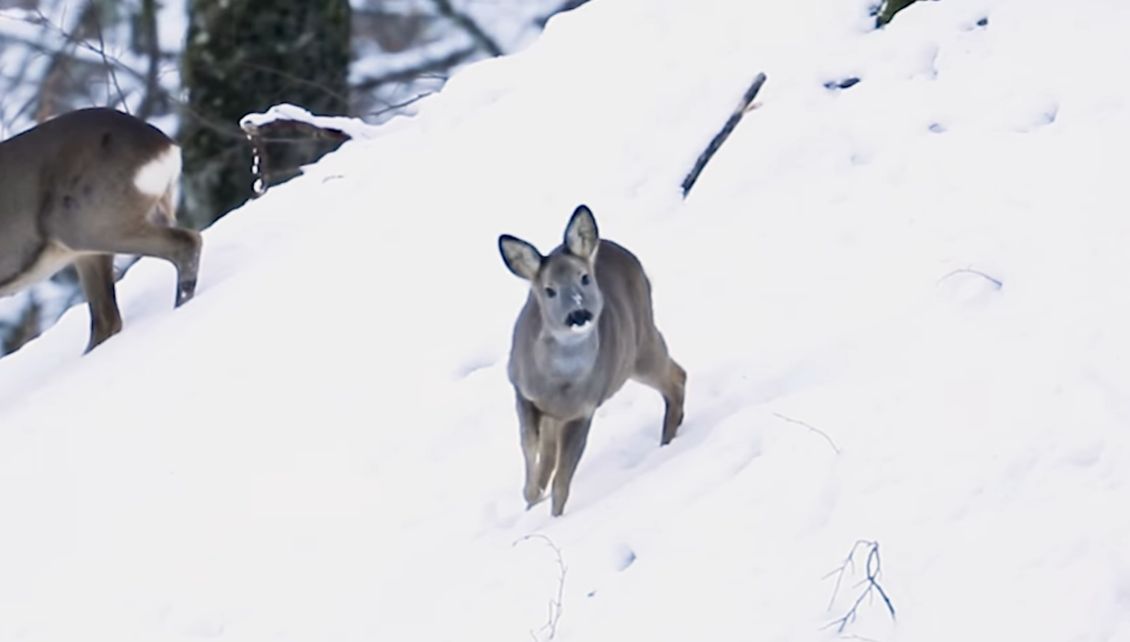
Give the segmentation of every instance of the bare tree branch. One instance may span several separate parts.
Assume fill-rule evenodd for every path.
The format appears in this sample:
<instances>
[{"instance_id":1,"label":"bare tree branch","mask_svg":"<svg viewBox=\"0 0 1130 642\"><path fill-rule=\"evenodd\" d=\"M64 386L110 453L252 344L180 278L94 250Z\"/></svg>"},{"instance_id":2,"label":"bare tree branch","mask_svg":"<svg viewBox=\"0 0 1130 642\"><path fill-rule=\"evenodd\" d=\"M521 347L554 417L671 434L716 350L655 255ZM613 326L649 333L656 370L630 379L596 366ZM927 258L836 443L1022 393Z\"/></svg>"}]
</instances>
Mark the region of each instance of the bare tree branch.
<instances>
[{"instance_id":1,"label":"bare tree branch","mask_svg":"<svg viewBox=\"0 0 1130 642\"><path fill-rule=\"evenodd\" d=\"M162 92L159 83L160 56L156 0L142 0L141 13L142 36L144 40L144 47L148 61L145 73L145 90L137 114L140 119L145 120L149 118L153 111L155 104Z\"/></svg>"},{"instance_id":2,"label":"bare tree branch","mask_svg":"<svg viewBox=\"0 0 1130 642\"><path fill-rule=\"evenodd\" d=\"M390 104L383 108L369 113L368 116L375 117L383 115L390 112L398 110L411 105L435 93L430 91L418 94L406 100L396 103Z\"/></svg>"},{"instance_id":3,"label":"bare tree branch","mask_svg":"<svg viewBox=\"0 0 1130 642\"><path fill-rule=\"evenodd\" d=\"M354 84L353 88L358 91L369 91L385 84L408 81L423 77L437 72L446 71L464 61L476 52L476 48L471 47L456 50L442 57L419 64L361 80Z\"/></svg>"},{"instance_id":4,"label":"bare tree branch","mask_svg":"<svg viewBox=\"0 0 1130 642\"><path fill-rule=\"evenodd\" d=\"M43 51L33 46L29 46L27 55L25 55L16 75L9 79L9 87L13 87L22 85L35 57L44 55ZM6 130L12 128L13 124L21 117L28 113L37 100L38 96L33 94L17 109L16 109L1 126Z\"/></svg>"},{"instance_id":5,"label":"bare tree branch","mask_svg":"<svg viewBox=\"0 0 1130 642\"><path fill-rule=\"evenodd\" d=\"M94 11L93 18L98 44L97 51L102 58L103 66L106 71L111 82L117 92L120 103L124 110L129 114L129 107L124 93L118 81L114 68L109 62L105 49L105 43L103 34L101 9ZM109 95L107 96L107 103L111 103Z\"/></svg>"},{"instance_id":6,"label":"bare tree branch","mask_svg":"<svg viewBox=\"0 0 1130 642\"><path fill-rule=\"evenodd\" d=\"M86 3L76 22L76 27L73 33L55 25L41 12L37 10L34 17L24 19L28 23L57 30L64 38L64 44L58 49L52 52L52 57L36 95L36 106L34 118L36 122L42 122L57 112L54 101L59 83L69 72L70 61L73 57L73 51L81 40L85 39L91 15L97 10L92 0Z\"/></svg>"},{"instance_id":7,"label":"bare tree branch","mask_svg":"<svg viewBox=\"0 0 1130 642\"><path fill-rule=\"evenodd\" d=\"M242 61L237 64L245 67L259 71L279 76L297 85L306 86L311 87L318 90L337 101L342 107L343 111L348 111L349 99L340 93L333 90L324 84L308 79L300 77L288 71L267 66L247 61Z\"/></svg>"},{"instance_id":8,"label":"bare tree branch","mask_svg":"<svg viewBox=\"0 0 1130 642\"><path fill-rule=\"evenodd\" d=\"M51 46L41 41L6 33L2 39L20 43L32 50L50 54L51 61L35 99L37 106L35 120L40 122L59 111L54 104L56 88L63 78L70 76L71 63L76 62L94 65L100 64L107 73L107 87L113 86L124 109L129 110L126 94L118 81L116 72L122 71L148 85L150 76L155 78L158 70L159 58L169 57L159 52L149 62L150 70L139 71L107 52L103 35L98 2L92 0L84 5L73 30L69 30L57 24L39 10L30 16L10 19L24 22L60 36L64 43L59 46ZM79 56L79 50L89 52L94 58ZM91 96L91 103L103 102ZM107 96L107 103L115 102ZM98 43L88 42L93 39Z\"/></svg>"},{"instance_id":9,"label":"bare tree branch","mask_svg":"<svg viewBox=\"0 0 1130 642\"><path fill-rule=\"evenodd\" d=\"M441 15L451 20L465 31L478 46L494 57L501 56L505 53L495 40L491 37L467 14L456 10L449 0L432 0Z\"/></svg>"},{"instance_id":10,"label":"bare tree branch","mask_svg":"<svg viewBox=\"0 0 1130 642\"><path fill-rule=\"evenodd\" d=\"M95 61L81 57L74 51L65 51L40 42L21 37L14 34L7 33L0 37L0 41L6 40L24 45L31 50L44 54L65 56L75 61L94 65ZM95 47L87 43L75 40L77 47L89 52L100 59L104 59L114 66L117 71L123 72L132 77L144 81L147 76L147 72L138 70L106 52L101 52ZM66 31L54 24L44 24L46 26L64 36L68 35ZM168 59L174 56L167 52L160 52L161 59ZM39 21L32 24L40 25Z\"/></svg>"}]
</instances>

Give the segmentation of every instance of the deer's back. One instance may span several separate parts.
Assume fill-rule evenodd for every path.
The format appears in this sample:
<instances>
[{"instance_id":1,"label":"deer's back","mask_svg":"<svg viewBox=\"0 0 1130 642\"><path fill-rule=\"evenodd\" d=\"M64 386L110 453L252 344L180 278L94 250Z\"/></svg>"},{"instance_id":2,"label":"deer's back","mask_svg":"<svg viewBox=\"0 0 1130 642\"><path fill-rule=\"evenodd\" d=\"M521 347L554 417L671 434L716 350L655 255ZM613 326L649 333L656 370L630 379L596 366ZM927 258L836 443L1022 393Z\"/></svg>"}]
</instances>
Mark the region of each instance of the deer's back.
<instances>
[{"instance_id":1,"label":"deer's back","mask_svg":"<svg viewBox=\"0 0 1130 642\"><path fill-rule=\"evenodd\" d=\"M619 388L634 369L635 357L654 331L650 283L638 258L628 250L612 241L602 239L596 262L596 278L605 300L605 309L601 316L599 326L603 349L601 354L607 354L609 359L616 358L606 364L618 372L626 369L626 373L615 387Z\"/></svg>"}]
</instances>

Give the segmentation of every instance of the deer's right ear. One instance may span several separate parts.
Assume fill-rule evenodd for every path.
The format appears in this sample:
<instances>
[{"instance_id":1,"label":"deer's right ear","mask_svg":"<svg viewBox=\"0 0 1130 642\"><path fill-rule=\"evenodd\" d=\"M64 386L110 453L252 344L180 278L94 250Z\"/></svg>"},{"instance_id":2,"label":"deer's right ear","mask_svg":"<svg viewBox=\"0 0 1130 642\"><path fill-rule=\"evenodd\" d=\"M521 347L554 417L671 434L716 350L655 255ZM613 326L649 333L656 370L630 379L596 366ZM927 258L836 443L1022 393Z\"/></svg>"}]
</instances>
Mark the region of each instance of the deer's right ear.
<instances>
[{"instance_id":1,"label":"deer's right ear","mask_svg":"<svg viewBox=\"0 0 1130 642\"><path fill-rule=\"evenodd\" d=\"M592 212L587 206L582 204L576 208L567 225L564 236L564 244L568 251L575 256L591 261L594 257L599 246L599 234L596 222Z\"/></svg>"},{"instance_id":2,"label":"deer's right ear","mask_svg":"<svg viewBox=\"0 0 1130 642\"><path fill-rule=\"evenodd\" d=\"M504 262L509 270L519 277L528 280L533 280L536 276L544 259L540 253L532 244L512 236L503 234L498 238L498 246Z\"/></svg>"}]
</instances>

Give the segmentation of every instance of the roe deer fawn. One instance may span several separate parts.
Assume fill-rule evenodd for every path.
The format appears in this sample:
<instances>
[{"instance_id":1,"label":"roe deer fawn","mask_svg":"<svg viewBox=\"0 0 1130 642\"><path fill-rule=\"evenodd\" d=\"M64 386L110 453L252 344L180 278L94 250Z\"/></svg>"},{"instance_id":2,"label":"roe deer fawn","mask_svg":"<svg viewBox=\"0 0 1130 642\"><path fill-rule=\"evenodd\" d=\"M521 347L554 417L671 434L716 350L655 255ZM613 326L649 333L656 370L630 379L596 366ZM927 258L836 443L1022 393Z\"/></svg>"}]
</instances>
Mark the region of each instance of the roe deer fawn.
<instances>
[{"instance_id":1,"label":"roe deer fawn","mask_svg":"<svg viewBox=\"0 0 1130 642\"><path fill-rule=\"evenodd\" d=\"M594 411L630 378L661 392L666 405L660 445L670 443L683 419L686 373L669 355L664 339L654 323L650 283L638 259L621 245L599 238L597 224L590 209L582 205L575 210L564 232L564 242L545 257L532 244L509 235L500 235L498 245L508 270L530 282L530 292L514 326L508 373L514 387L526 473L524 493L528 508L542 500L552 476L552 516L561 515L569 494L570 484L585 446Z\"/></svg>"},{"instance_id":2,"label":"roe deer fawn","mask_svg":"<svg viewBox=\"0 0 1130 642\"><path fill-rule=\"evenodd\" d=\"M160 131L135 117L110 109L90 107L61 115L0 143L0 297L49 277L68 264L74 263L90 308L91 328L87 352L121 330L121 318L116 299L112 265L114 252L152 256L170 261L178 271L175 305L186 303L194 295L202 240L197 232L176 227L176 205L181 167L180 148Z\"/></svg>"}]
</instances>

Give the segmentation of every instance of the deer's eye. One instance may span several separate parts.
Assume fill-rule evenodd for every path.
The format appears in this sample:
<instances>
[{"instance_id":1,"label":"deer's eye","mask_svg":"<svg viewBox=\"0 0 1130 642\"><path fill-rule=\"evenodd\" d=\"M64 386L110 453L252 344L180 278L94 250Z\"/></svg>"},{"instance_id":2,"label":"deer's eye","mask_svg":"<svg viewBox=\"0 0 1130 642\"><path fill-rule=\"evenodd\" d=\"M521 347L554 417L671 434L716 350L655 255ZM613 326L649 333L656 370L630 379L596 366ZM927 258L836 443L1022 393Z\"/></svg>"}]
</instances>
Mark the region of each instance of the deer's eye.
<instances>
[{"instance_id":1,"label":"deer's eye","mask_svg":"<svg viewBox=\"0 0 1130 642\"><path fill-rule=\"evenodd\" d=\"M581 284L586 286L590 284L590 278L588 274L583 274L581 277Z\"/></svg>"},{"instance_id":2,"label":"deer's eye","mask_svg":"<svg viewBox=\"0 0 1130 642\"><path fill-rule=\"evenodd\" d=\"M555 297L557 293L555 289L548 287L544 289L546 294L549 298L553 298Z\"/></svg>"}]
</instances>

